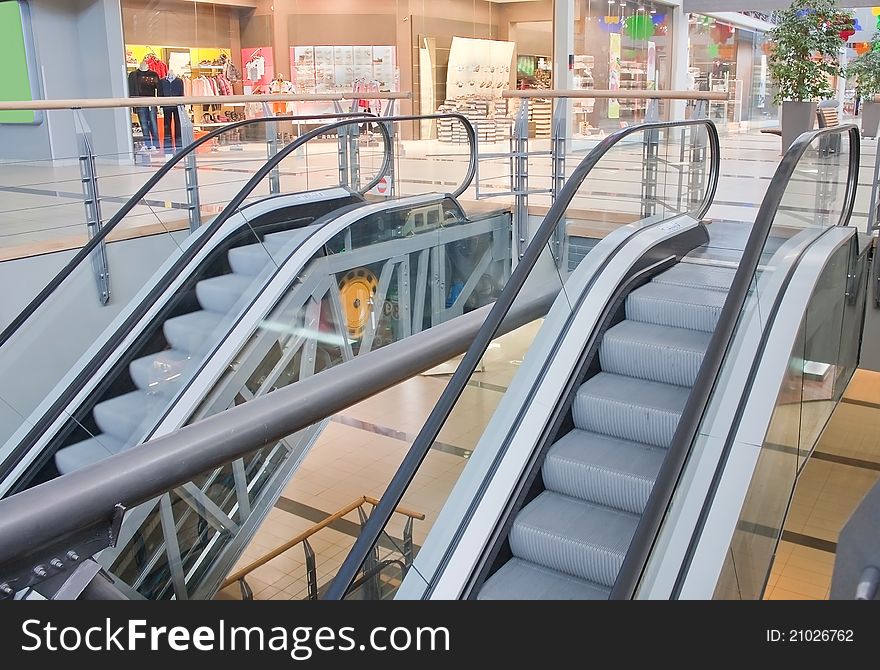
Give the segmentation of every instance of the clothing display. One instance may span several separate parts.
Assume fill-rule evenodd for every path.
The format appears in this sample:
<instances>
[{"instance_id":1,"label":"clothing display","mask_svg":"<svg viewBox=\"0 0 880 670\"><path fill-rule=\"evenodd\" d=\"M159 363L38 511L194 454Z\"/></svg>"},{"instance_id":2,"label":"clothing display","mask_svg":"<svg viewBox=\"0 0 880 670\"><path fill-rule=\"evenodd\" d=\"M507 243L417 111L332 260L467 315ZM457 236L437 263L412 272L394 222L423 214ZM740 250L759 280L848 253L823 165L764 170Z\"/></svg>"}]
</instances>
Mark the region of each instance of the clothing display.
<instances>
[{"instance_id":1,"label":"clothing display","mask_svg":"<svg viewBox=\"0 0 880 670\"><path fill-rule=\"evenodd\" d=\"M262 79L265 73L265 58L257 53L245 64L246 78L251 81L258 81Z\"/></svg>"},{"instance_id":2,"label":"clothing display","mask_svg":"<svg viewBox=\"0 0 880 670\"><path fill-rule=\"evenodd\" d=\"M181 146L181 128L178 107L174 106L163 106L163 120L164 148L166 152L179 150ZM181 97L184 93L184 87L183 80L170 73L160 81L160 93L162 97Z\"/></svg>"},{"instance_id":3,"label":"clothing display","mask_svg":"<svg viewBox=\"0 0 880 670\"><path fill-rule=\"evenodd\" d=\"M144 59L149 69L156 73L159 78L162 78L166 76L168 72L168 65L153 53L149 53Z\"/></svg>"},{"instance_id":4,"label":"clothing display","mask_svg":"<svg viewBox=\"0 0 880 670\"><path fill-rule=\"evenodd\" d=\"M134 97L157 97L159 89L159 77L153 70L143 70L139 69L132 72L128 75L129 96Z\"/></svg>"},{"instance_id":5,"label":"clothing display","mask_svg":"<svg viewBox=\"0 0 880 670\"><path fill-rule=\"evenodd\" d=\"M142 131L146 149L159 149L159 139L156 107L137 107L135 109Z\"/></svg>"},{"instance_id":6,"label":"clothing display","mask_svg":"<svg viewBox=\"0 0 880 670\"><path fill-rule=\"evenodd\" d=\"M128 81L130 97L156 97L159 93L159 77L154 71L147 69L137 69L129 74ZM141 127L146 149L159 149L159 139L156 108L151 107L136 107L134 109ZM144 67L146 60L140 66Z\"/></svg>"},{"instance_id":7,"label":"clothing display","mask_svg":"<svg viewBox=\"0 0 880 670\"><path fill-rule=\"evenodd\" d=\"M289 81L282 79L276 78L269 84L269 90L271 94L293 94L295 91L293 84ZM272 102L274 115L281 115L293 112L293 103L277 102Z\"/></svg>"}]
</instances>

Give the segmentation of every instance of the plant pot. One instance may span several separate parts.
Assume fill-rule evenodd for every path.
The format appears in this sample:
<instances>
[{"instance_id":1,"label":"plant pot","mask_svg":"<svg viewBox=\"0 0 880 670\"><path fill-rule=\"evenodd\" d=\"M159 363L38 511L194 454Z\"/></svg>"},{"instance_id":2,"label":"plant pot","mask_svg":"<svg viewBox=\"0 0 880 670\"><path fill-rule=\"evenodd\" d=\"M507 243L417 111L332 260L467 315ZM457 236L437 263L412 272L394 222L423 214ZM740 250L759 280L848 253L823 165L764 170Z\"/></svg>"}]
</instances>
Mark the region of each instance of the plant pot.
<instances>
[{"instance_id":1,"label":"plant pot","mask_svg":"<svg viewBox=\"0 0 880 670\"><path fill-rule=\"evenodd\" d=\"M866 101L862 103L861 111L862 123L861 133L862 137L869 137L876 138L878 135L878 127L880 127L880 103Z\"/></svg>"},{"instance_id":2,"label":"plant pot","mask_svg":"<svg viewBox=\"0 0 880 670\"><path fill-rule=\"evenodd\" d=\"M784 101L782 105L781 125L782 135L782 152L785 153L794 141L803 133L813 129L816 118L817 102L806 102Z\"/></svg>"}]
</instances>

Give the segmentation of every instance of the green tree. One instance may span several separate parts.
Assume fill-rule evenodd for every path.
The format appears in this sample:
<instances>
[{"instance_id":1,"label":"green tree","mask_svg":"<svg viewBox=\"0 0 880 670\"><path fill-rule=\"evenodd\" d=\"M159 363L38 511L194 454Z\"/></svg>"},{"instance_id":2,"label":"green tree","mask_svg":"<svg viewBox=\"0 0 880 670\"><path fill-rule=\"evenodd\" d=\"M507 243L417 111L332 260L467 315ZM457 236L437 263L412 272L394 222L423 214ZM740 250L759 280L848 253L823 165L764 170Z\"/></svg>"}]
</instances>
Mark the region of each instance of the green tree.
<instances>
[{"instance_id":1,"label":"green tree","mask_svg":"<svg viewBox=\"0 0 880 670\"><path fill-rule=\"evenodd\" d=\"M845 69L847 78L855 78L856 94L859 98L869 98L880 92L880 33L875 33L870 42L871 46L867 52L857 57L847 65Z\"/></svg>"},{"instance_id":2,"label":"green tree","mask_svg":"<svg viewBox=\"0 0 880 670\"><path fill-rule=\"evenodd\" d=\"M840 8L835 0L794 0L790 7L777 13L778 26L768 34L773 47L768 62L770 75L778 87L774 102L779 103L786 100L806 102L834 96L829 78L843 74L839 60L840 50L846 43L840 32L852 29L854 21L853 14Z\"/></svg>"}]
</instances>

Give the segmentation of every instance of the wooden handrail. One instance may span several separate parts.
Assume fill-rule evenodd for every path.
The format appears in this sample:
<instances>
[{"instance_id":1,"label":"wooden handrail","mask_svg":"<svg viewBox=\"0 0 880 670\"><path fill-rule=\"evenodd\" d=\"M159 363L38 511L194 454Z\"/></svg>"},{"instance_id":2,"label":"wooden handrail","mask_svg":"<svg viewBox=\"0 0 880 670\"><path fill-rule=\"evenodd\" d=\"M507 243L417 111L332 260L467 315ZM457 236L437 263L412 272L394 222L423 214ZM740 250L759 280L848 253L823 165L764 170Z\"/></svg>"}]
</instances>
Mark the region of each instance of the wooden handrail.
<instances>
[{"instance_id":1,"label":"wooden handrail","mask_svg":"<svg viewBox=\"0 0 880 670\"><path fill-rule=\"evenodd\" d=\"M266 102L299 102L355 100L365 98L372 100L387 100L410 99L413 95L408 92L342 92L342 93L298 94L268 94L213 96L149 97L40 100L28 101L0 101L0 111L81 109L122 108L153 106L173 106L191 104L220 104Z\"/></svg>"},{"instance_id":2,"label":"wooden handrail","mask_svg":"<svg viewBox=\"0 0 880 670\"><path fill-rule=\"evenodd\" d=\"M531 89L527 90L513 89L503 91L502 97L511 99L530 98L615 99L661 99L684 100L714 100L721 101L729 99L729 94L725 92L665 90L631 89L610 90L602 89L552 90Z\"/></svg>"},{"instance_id":3,"label":"wooden handrail","mask_svg":"<svg viewBox=\"0 0 880 670\"><path fill-rule=\"evenodd\" d=\"M417 520L425 520L425 514L410 510L402 506L398 506L395 510L396 513L413 518ZM368 496L364 496L364 501L374 506L378 505L379 501L378 499Z\"/></svg>"},{"instance_id":4,"label":"wooden handrail","mask_svg":"<svg viewBox=\"0 0 880 670\"><path fill-rule=\"evenodd\" d=\"M304 541L324 528L365 504L377 505L380 500L367 496L361 496L305 531L229 576L220 586L221 590L239 581L251 572ZM419 520L425 520L425 514L399 507L394 511L405 516Z\"/></svg>"}]
</instances>

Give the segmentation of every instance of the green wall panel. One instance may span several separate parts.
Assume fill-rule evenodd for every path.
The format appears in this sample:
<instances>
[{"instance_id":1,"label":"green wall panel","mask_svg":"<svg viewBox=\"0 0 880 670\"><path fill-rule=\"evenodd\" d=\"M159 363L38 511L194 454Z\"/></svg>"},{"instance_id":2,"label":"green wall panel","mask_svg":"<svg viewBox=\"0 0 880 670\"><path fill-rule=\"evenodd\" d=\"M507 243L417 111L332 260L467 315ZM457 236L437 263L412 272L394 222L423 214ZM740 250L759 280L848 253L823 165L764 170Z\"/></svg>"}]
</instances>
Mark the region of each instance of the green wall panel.
<instances>
[{"instance_id":1,"label":"green wall panel","mask_svg":"<svg viewBox=\"0 0 880 670\"><path fill-rule=\"evenodd\" d=\"M30 80L25 43L25 36L22 15L17 0L1 0L0 5L0 63L3 63L4 74L0 79L0 101L32 100L32 84ZM0 111L0 123L11 124L35 124L35 113L31 111Z\"/></svg>"}]
</instances>

